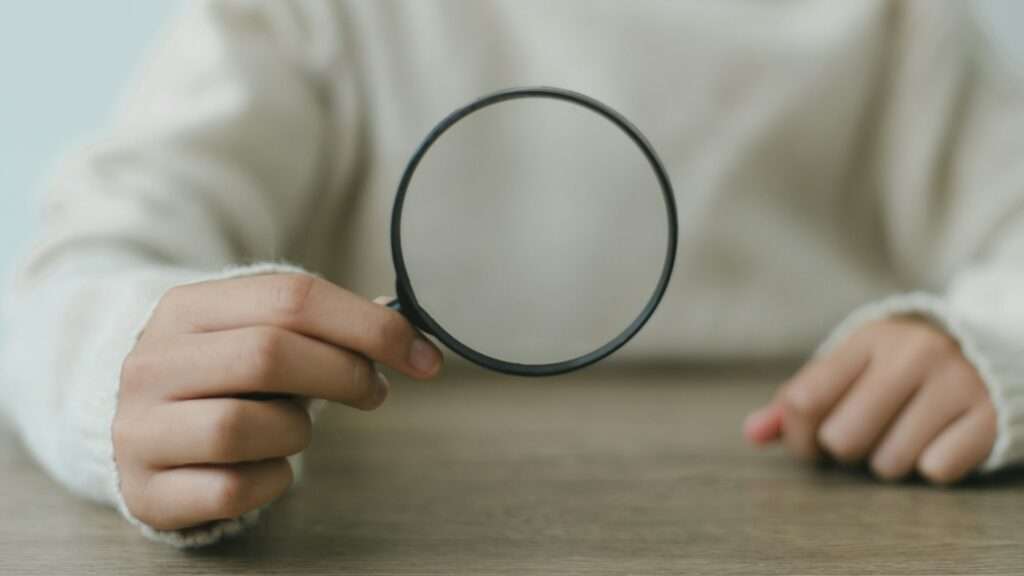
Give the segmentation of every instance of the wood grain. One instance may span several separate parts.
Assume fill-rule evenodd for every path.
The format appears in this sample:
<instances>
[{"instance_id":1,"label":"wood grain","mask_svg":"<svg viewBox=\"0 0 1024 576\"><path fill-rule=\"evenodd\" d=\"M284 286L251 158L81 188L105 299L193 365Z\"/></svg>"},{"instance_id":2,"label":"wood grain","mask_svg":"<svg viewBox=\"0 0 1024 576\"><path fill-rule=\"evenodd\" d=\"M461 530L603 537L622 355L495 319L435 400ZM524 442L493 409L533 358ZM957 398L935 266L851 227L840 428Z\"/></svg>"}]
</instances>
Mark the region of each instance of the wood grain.
<instances>
[{"instance_id":1,"label":"wood grain","mask_svg":"<svg viewBox=\"0 0 1024 576\"><path fill-rule=\"evenodd\" d=\"M10 433L0 434L0 574L208 574L250 572L265 574L529 574L533 573L684 574L802 574L899 573L1016 574L1024 571L1024 474L1006 474L952 489L935 489L919 483L880 484L861 471L796 465L777 449L755 452L743 444L738 428L746 411L771 394L778 372L721 373L664 367L654 370L597 370L550 380L518 380L458 369L437 384L396 381L392 397L383 409L369 414L336 408L327 411L310 452L303 485L289 494L246 536L207 550L184 552L147 542L111 511L70 497L35 466Z\"/></svg>"}]
</instances>

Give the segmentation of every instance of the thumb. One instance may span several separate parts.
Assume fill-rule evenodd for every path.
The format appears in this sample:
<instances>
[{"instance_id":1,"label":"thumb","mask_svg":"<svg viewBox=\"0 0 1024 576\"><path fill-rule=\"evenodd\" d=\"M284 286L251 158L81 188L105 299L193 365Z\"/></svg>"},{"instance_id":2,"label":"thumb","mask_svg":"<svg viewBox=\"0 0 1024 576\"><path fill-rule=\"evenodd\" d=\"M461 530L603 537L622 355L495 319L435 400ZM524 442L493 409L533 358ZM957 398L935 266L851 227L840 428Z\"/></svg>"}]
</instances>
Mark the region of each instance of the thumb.
<instances>
[{"instance_id":1,"label":"thumb","mask_svg":"<svg viewBox=\"0 0 1024 576\"><path fill-rule=\"evenodd\" d=\"M777 440L782 436L783 418L784 411L780 402L774 402L756 410L748 415L744 422L743 429L744 436L751 444L764 445Z\"/></svg>"}]
</instances>

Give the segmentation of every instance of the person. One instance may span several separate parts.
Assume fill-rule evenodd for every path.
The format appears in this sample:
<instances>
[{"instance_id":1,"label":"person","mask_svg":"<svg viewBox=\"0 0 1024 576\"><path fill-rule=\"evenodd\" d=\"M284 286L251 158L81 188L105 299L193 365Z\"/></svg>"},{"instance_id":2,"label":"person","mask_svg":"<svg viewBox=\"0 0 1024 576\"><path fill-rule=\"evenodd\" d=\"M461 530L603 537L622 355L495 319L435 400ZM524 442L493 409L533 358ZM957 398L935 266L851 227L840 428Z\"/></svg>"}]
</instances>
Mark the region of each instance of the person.
<instances>
[{"instance_id":1,"label":"person","mask_svg":"<svg viewBox=\"0 0 1024 576\"><path fill-rule=\"evenodd\" d=\"M675 182L683 234L675 277L662 307L640 337L618 356L747 361L811 356L809 362L745 423L748 437L759 444L781 439L795 456L865 463L883 480L915 473L938 485L1020 463L1024 453L1024 76L976 14L978 4L950 1L775 3L617 1L265 1L189 1L148 56L104 136L63 163L45 197L40 237L19 268L5 311L3 406L33 455L52 475L77 494L114 505L149 536L181 546L208 544L247 525L292 482L312 432L311 416L324 400L367 411L382 404L390 388L378 364L413 378L433 378L441 371L442 354L397 313L359 295L386 292L392 279L383 225L403 163L427 130L447 112L477 96L514 85L554 85L593 95L632 118L658 149Z\"/></svg>"}]
</instances>

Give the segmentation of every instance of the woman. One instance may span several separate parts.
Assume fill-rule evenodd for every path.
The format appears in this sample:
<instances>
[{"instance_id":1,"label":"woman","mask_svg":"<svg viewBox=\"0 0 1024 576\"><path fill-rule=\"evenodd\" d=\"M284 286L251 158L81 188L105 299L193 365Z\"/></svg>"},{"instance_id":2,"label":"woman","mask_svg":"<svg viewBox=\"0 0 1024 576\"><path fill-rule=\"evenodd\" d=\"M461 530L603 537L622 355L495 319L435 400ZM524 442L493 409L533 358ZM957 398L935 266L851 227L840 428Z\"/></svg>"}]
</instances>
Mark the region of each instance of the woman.
<instances>
[{"instance_id":1,"label":"woman","mask_svg":"<svg viewBox=\"0 0 1024 576\"><path fill-rule=\"evenodd\" d=\"M307 402L251 400L251 393L281 393L371 410L385 399L389 387L371 361L420 379L440 371L441 353L395 313L356 295L387 291L391 278L383 230L396 178L416 141L445 113L476 96L509 86L547 84L578 90L607 102L640 125L659 150L676 184L685 238L670 293L649 328L625 351L681 359L751 360L817 354L746 427L756 443L781 438L797 457L866 461L881 478L901 478L916 470L934 483L954 482L972 471L999 469L1024 460L1024 353L1024 171L1024 81L988 39L965 2L700 3L581 1L205 1L190 2L148 58L103 140L73 156L50 188L39 241L21 268L6 312L13 337L4 346L4 404L34 455L56 478L82 495L114 504L149 535L179 545L201 545L238 530L287 488L312 431Z\"/></svg>"}]
</instances>

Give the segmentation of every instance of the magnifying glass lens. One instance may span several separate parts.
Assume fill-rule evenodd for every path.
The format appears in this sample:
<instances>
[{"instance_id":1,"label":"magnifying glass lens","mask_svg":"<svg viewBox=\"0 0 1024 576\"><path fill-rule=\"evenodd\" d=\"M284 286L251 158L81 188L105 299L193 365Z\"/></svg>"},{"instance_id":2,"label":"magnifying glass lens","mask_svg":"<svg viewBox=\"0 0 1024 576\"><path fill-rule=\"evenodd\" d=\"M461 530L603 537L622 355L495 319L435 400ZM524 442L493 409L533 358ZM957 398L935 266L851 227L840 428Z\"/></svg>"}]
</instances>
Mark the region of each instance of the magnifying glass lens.
<instances>
[{"instance_id":1,"label":"magnifying glass lens","mask_svg":"<svg viewBox=\"0 0 1024 576\"><path fill-rule=\"evenodd\" d=\"M592 353L611 342L642 315L665 276L667 254L675 251L674 208L666 202L662 181L643 148L620 127L595 111L568 100L538 97L509 99L475 110L450 126L427 147L407 179L399 220L401 252L408 283L419 311L461 346L508 365L539 366L558 364Z\"/></svg>"}]
</instances>

